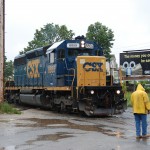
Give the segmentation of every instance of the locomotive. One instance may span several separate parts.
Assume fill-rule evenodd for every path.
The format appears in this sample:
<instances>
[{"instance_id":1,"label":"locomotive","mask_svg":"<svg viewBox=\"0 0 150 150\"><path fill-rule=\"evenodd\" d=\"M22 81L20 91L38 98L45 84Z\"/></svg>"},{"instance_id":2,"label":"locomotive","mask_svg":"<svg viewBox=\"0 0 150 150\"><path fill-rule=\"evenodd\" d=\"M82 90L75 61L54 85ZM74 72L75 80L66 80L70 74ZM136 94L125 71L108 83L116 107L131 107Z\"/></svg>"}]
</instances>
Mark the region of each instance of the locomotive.
<instances>
[{"instance_id":1,"label":"locomotive","mask_svg":"<svg viewBox=\"0 0 150 150\"><path fill-rule=\"evenodd\" d=\"M94 42L87 40L83 37L78 37L72 40L65 40L46 46L29 51L24 54L16 56L14 60L14 82L8 83L7 81L7 86L5 87L6 99L11 102L23 103L40 107L45 107L51 110L58 110L62 112L72 112L83 113L88 116L105 115L111 115L124 112L127 106L127 100L124 99L124 95L118 73L118 82L114 82L114 78L112 74L107 74L106 65L106 57L104 57L102 48Z\"/></svg>"}]
</instances>

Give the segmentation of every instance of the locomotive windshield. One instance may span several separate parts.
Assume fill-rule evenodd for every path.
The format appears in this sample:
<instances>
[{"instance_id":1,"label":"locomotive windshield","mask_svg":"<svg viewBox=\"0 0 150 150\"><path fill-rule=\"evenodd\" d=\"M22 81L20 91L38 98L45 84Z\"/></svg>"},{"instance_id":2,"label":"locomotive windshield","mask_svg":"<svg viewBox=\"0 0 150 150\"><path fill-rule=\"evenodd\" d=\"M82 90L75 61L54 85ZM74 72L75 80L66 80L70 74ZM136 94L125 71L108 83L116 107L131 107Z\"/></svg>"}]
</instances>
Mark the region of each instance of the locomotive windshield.
<instances>
[{"instance_id":1,"label":"locomotive windshield","mask_svg":"<svg viewBox=\"0 0 150 150\"><path fill-rule=\"evenodd\" d=\"M79 55L87 56L91 56L92 54L92 50L88 49L89 50L85 49L87 50L79 49L69 49L68 51L68 55L71 56L81 56Z\"/></svg>"}]
</instances>

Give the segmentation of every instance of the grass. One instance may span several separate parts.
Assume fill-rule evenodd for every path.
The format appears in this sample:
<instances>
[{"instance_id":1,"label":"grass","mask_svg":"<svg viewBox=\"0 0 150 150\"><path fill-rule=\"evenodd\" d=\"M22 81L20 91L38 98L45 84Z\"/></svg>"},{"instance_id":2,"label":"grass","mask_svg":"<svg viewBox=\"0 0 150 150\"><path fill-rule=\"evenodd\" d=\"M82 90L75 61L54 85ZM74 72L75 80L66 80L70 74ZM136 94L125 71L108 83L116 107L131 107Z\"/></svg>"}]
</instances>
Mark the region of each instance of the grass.
<instances>
[{"instance_id":1,"label":"grass","mask_svg":"<svg viewBox=\"0 0 150 150\"><path fill-rule=\"evenodd\" d=\"M126 90L125 95L125 99L127 99L127 106L131 107L131 100L130 99L132 92L127 92ZM150 93L148 93L149 99L150 97Z\"/></svg>"},{"instance_id":2,"label":"grass","mask_svg":"<svg viewBox=\"0 0 150 150\"><path fill-rule=\"evenodd\" d=\"M2 102L1 104L0 102L0 113L14 114L21 114L21 112L17 109L15 108L11 105L6 102Z\"/></svg>"}]
</instances>

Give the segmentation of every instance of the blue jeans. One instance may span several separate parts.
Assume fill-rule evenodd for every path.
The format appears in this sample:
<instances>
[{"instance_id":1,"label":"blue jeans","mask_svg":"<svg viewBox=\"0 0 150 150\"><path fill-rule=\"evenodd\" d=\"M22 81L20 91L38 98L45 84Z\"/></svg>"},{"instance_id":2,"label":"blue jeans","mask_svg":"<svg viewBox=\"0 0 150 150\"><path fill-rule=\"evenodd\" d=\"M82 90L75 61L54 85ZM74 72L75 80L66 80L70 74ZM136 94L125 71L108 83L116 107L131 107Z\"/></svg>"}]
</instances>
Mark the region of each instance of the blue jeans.
<instances>
[{"instance_id":1,"label":"blue jeans","mask_svg":"<svg viewBox=\"0 0 150 150\"><path fill-rule=\"evenodd\" d=\"M142 135L147 135L147 115L145 114L134 114L135 120L136 132L136 136L140 136L141 134L141 122L142 124Z\"/></svg>"}]
</instances>

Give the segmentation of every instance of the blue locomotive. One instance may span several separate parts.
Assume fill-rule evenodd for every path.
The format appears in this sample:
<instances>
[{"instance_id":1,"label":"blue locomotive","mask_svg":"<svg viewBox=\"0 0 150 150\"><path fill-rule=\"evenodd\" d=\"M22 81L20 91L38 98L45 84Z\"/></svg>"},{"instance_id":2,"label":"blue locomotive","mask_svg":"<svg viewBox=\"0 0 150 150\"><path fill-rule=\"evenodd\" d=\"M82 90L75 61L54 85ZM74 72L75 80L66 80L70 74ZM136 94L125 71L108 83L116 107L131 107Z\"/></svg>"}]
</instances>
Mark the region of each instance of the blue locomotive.
<instances>
[{"instance_id":1,"label":"blue locomotive","mask_svg":"<svg viewBox=\"0 0 150 150\"><path fill-rule=\"evenodd\" d=\"M96 42L86 40L84 37L78 37L73 40L66 40L54 43L55 44L46 46L29 51L24 54L15 57L14 62L14 84L6 87L5 91L7 96L7 100L12 102L13 101L42 107L46 107L52 110L66 111L77 112L82 112L89 116L98 115L112 115L118 112L123 112L126 108L127 102L124 98L124 93L123 93L121 84L119 81L117 84L113 82L113 76L106 73L106 59L103 55L102 48L95 43Z\"/></svg>"}]
</instances>

